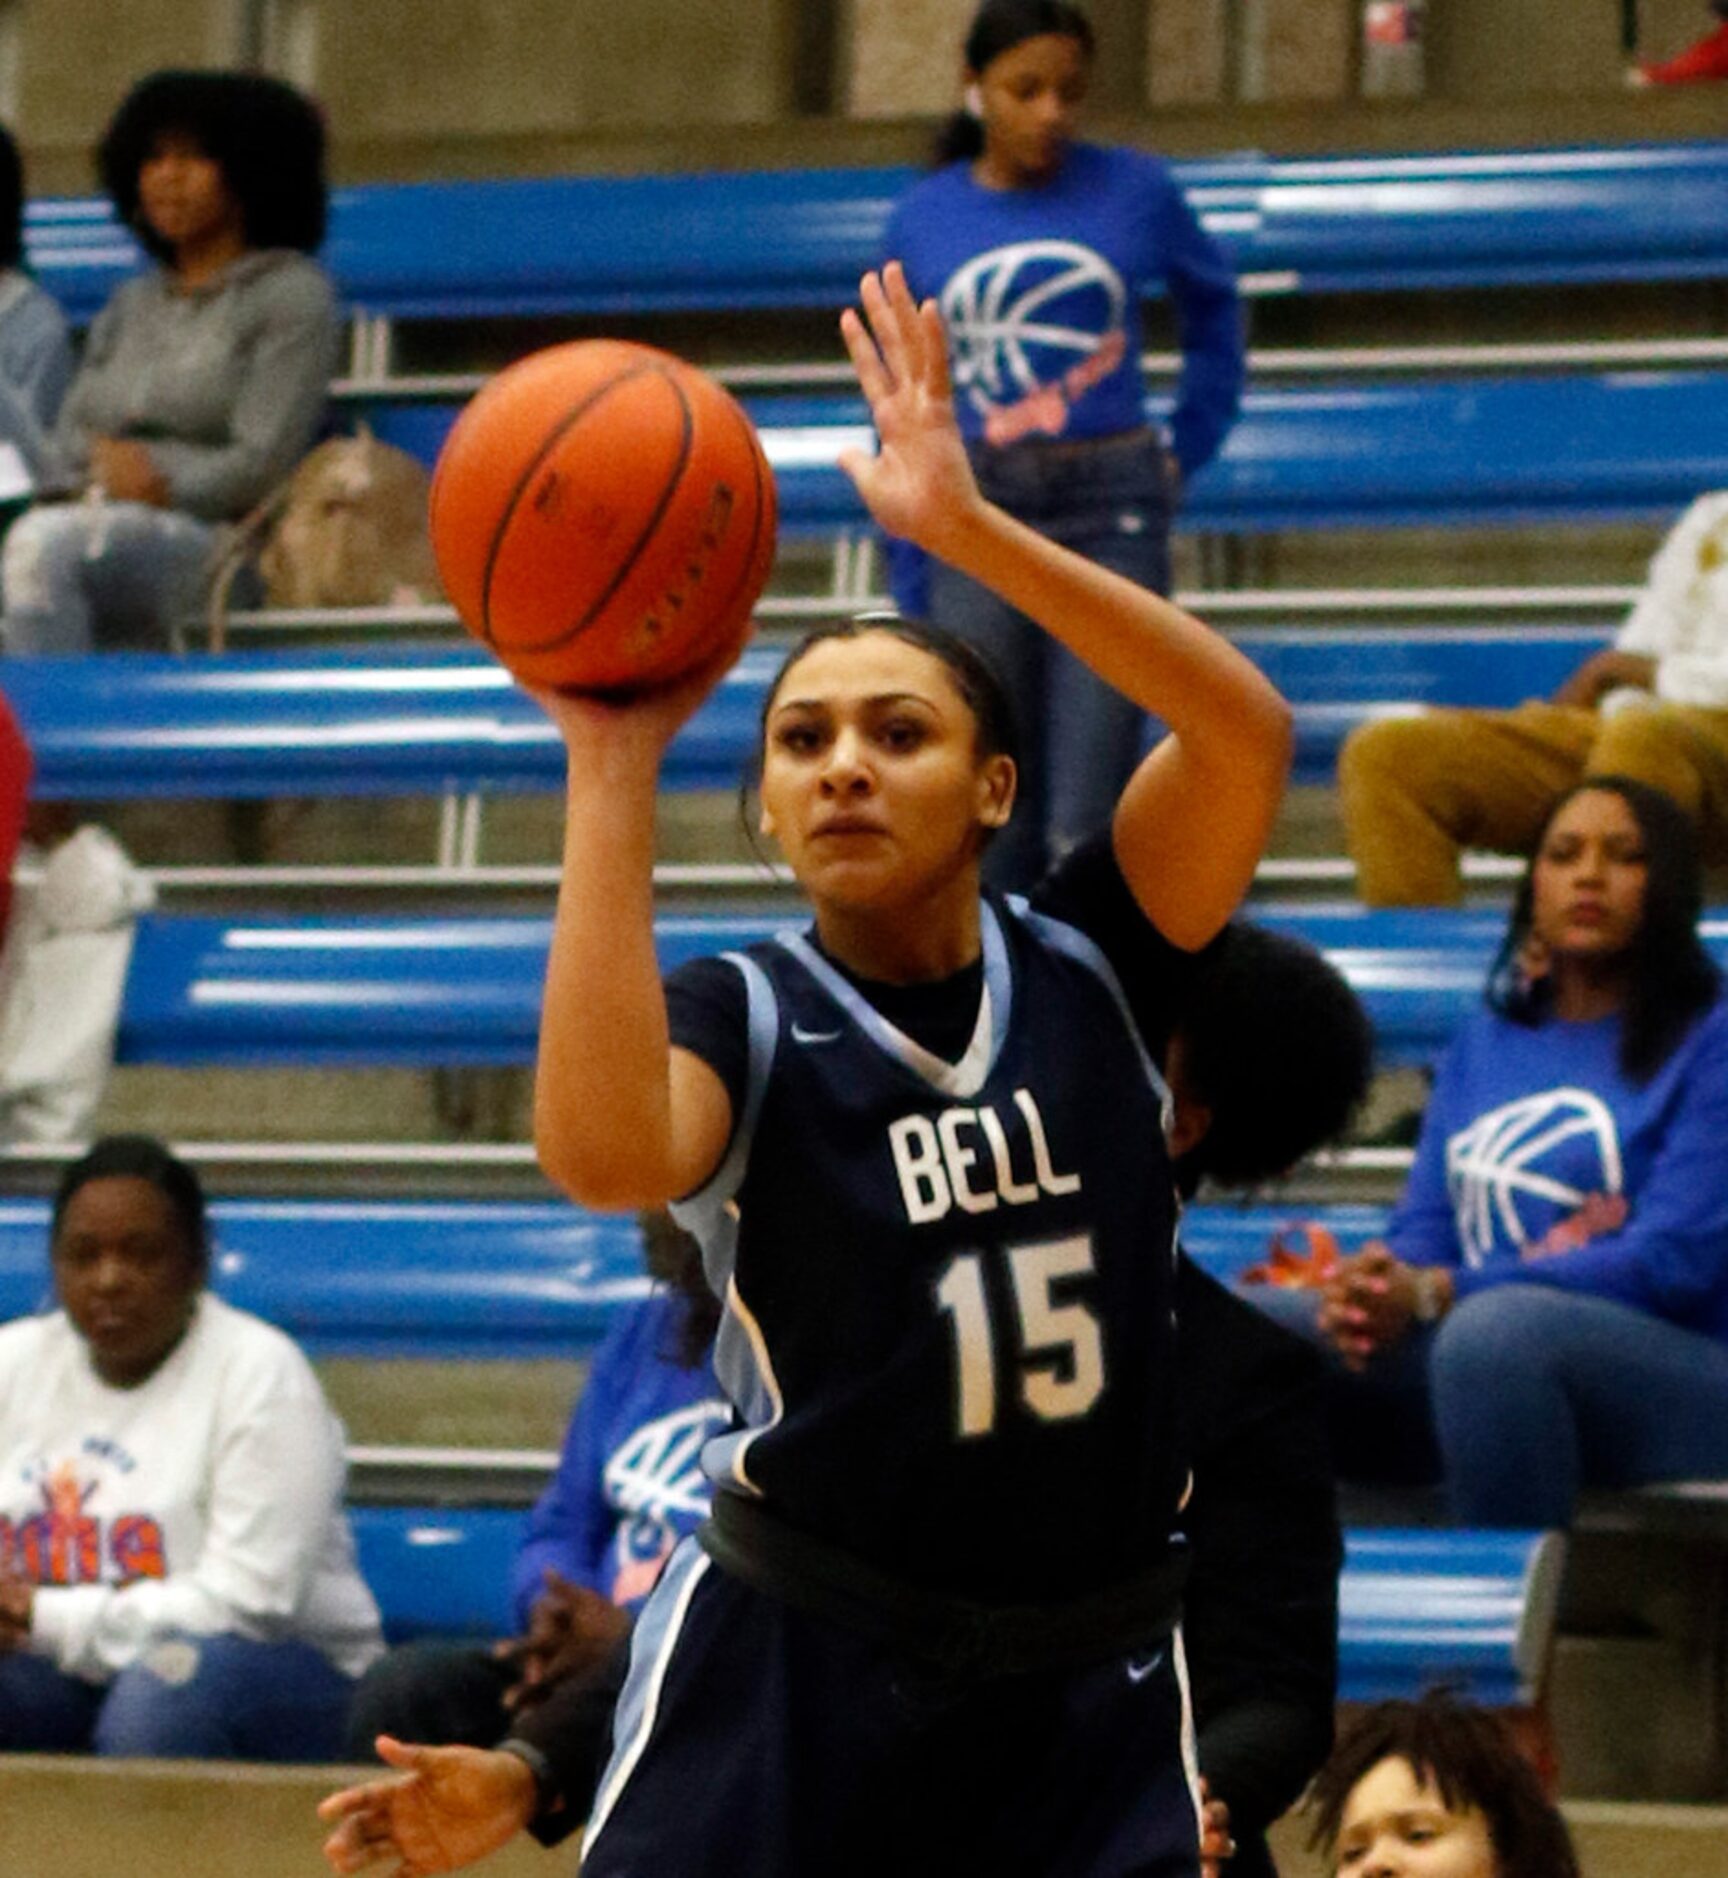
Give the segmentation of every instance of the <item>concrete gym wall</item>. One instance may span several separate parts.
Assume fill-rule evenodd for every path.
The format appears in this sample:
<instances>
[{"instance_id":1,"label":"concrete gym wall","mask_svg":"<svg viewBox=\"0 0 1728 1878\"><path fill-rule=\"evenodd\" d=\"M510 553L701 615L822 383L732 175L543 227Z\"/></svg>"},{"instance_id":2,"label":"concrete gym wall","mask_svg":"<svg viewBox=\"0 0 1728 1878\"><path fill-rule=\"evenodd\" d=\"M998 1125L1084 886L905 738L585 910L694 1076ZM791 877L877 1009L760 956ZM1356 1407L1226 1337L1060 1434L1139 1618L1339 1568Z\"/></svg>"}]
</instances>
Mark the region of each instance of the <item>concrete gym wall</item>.
<instances>
[{"instance_id":1,"label":"concrete gym wall","mask_svg":"<svg viewBox=\"0 0 1728 1878\"><path fill-rule=\"evenodd\" d=\"M165 65L202 66L232 55L231 10L226 0L126 0L122 9L109 0L13 0L11 10L16 40L14 127L30 154L32 188L80 190L91 186L90 147L123 93L140 74Z\"/></svg>"},{"instance_id":2,"label":"concrete gym wall","mask_svg":"<svg viewBox=\"0 0 1728 1878\"><path fill-rule=\"evenodd\" d=\"M976 8L976 0L847 0L840 13L836 47L839 105L852 119L893 118L941 113L953 108L960 90L961 46ZM1099 56L1093 82L1094 100L1106 109L1132 109L1143 101L1147 35L1146 0L1089 0L1086 8L1097 36Z\"/></svg>"},{"instance_id":3,"label":"concrete gym wall","mask_svg":"<svg viewBox=\"0 0 1728 1878\"><path fill-rule=\"evenodd\" d=\"M516 135L643 124L750 124L779 116L789 105L793 7L788 0L733 0L716 8L681 0L399 0L327 0L318 13L317 83L345 137L362 141L425 135Z\"/></svg>"},{"instance_id":4,"label":"concrete gym wall","mask_svg":"<svg viewBox=\"0 0 1728 1878\"><path fill-rule=\"evenodd\" d=\"M161 63L225 64L252 42L279 71L317 89L329 105L337 179L883 162L919 158L933 118L955 98L957 55L973 0L676 0L198 0L0 0L0 105L20 132L37 193L87 189L90 145L127 83ZM1632 94L1623 87L1618 7L1609 0L1432 0L1428 97L1401 103L1358 99L1360 0L1091 0L1101 48L1093 120L1100 137L1155 142L1170 151L1448 148L1721 135L1720 86ZM1642 0L1646 53L1669 54L1705 28L1703 0Z\"/></svg>"}]
</instances>

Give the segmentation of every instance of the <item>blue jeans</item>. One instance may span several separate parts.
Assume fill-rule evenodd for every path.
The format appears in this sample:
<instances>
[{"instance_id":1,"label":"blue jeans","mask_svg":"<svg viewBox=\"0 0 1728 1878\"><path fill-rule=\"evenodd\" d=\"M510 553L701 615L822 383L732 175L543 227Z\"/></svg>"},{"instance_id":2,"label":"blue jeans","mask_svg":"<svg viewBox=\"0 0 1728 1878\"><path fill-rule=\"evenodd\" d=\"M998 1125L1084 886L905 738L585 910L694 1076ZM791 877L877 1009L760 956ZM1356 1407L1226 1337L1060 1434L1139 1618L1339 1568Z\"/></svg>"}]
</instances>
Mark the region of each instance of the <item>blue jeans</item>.
<instances>
[{"instance_id":1,"label":"blue jeans","mask_svg":"<svg viewBox=\"0 0 1728 1878\"><path fill-rule=\"evenodd\" d=\"M1071 847L1105 826L1142 749L1146 716L1032 622L979 584L938 562L929 569L930 621L972 642L994 666L1014 705L1022 746L1020 789L1013 818L988 849L985 872L994 885L1014 891L1028 888ZM1079 444L1042 441L973 450L974 466L984 495L1046 536L1158 593L1169 591L1170 471L1165 449L1149 430Z\"/></svg>"},{"instance_id":2,"label":"blue jeans","mask_svg":"<svg viewBox=\"0 0 1728 1878\"><path fill-rule=\"evenodd\" d=\"M173 624L197 607L218 535L214 527L190 516L134 502L73 502L41 504L30 509L12 526L0 554L0 640L8 654L80 654L124 644L164 649Z\"/></svg>"},{"instance_id":3,"label":"blue jeans","mask_svg":"<svg viewBox=\"0 0 1728 1878\"><path fill-rule=\"evenodd\" d=\"M0 1654L0 1752L95 1752L103 1756L318 1761L337 1759L354 1684L313 1647L297 1642L262 1644L232 1635L163 1638L104 1687L66 1674L45 1658L22 1652Z\"/></svg>"},{"instance_id":4,"label":"blue jeans","mask_svg":"<svg viewBox=\"0 0 1728 1878\"><path fill-rule=\"evenodd\" d=\"M1398 1346L1355 1375L1332 1355L1335 1436L1341 1472L1360 1475L1363 1447L1386 1449L1389 1430L1404 1436L1430 1416L1452 1515L1467 1525L1554 1529L1569 1525L1581 1487L1620 1488L1687 1478L1728 1479L1728 1345L1619 1303L1536 1285L1497 1286L1464 1300L1435 1328L1414 1325ZM1323 1349L1315 1292L1244 1286L1242 1295ZM1419 1475L1420 1449L1405 1456Z\"/></svg>"}]
</instances>

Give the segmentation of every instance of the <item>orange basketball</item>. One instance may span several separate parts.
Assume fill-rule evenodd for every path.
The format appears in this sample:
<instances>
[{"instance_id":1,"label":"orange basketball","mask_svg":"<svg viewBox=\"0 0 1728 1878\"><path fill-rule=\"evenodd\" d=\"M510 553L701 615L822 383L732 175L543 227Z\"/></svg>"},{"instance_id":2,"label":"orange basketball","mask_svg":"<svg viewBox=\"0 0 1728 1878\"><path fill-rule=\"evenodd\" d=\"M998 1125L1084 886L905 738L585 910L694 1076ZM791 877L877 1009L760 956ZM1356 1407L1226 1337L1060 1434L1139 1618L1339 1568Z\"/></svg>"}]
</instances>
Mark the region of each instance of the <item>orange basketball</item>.
<instances>
[{"instance_id":1,"label":"orange basketball","mask_svg":"<svg viewBox=\"0 0 1728 1878\"><path fill-rule=\"evenodd\" d=\"M591 340L560 345L526 357L492 379L459 416L439 456L431 492L431 532L442 583L467 627L518 675L533 683L594 692L627 692L669 681L730 644L741 650L775 550L776 499L773 477L754 429L737 402L711 377L667 353L623 341Z\"/></svg>"}]
</instances>

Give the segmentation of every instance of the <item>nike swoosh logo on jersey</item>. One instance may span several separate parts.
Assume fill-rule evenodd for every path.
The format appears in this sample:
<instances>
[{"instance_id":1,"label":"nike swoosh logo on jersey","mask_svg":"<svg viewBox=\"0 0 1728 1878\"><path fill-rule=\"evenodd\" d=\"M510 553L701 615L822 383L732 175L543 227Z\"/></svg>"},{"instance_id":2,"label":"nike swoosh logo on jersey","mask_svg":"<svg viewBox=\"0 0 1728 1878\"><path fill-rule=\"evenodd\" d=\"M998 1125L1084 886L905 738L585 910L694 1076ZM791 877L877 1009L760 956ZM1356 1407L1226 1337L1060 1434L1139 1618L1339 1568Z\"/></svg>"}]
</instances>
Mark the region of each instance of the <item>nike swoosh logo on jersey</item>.
<instances>
[{"instance_id":1,"label":"nike swoosh logo on jersey","mask_svg":"<svg viewBox=\"0 0 1728 1878\"><path fill-rule=\"evenodd\" d=\"M1138 1660L1130 1660L1126 1666L1128 1680L1134 1684L1141 1684L1160 1667L1165 1659L1165 1651L1159 1650L1148 1657Z\"/></svg>"},{"instance_id":2,"label":"nike swoosh logo on jersey","mask_svg":"<svg viewBox=\"0 0 1728 1878\"><path fill-rule=\"evenodd\" d=\"M794 1041L803 1044L819 1044L838 1041L842 1035L841 1030L823 1031L808 1030L795 1021L790 1029Z\"/></svg>"}]
</instances>

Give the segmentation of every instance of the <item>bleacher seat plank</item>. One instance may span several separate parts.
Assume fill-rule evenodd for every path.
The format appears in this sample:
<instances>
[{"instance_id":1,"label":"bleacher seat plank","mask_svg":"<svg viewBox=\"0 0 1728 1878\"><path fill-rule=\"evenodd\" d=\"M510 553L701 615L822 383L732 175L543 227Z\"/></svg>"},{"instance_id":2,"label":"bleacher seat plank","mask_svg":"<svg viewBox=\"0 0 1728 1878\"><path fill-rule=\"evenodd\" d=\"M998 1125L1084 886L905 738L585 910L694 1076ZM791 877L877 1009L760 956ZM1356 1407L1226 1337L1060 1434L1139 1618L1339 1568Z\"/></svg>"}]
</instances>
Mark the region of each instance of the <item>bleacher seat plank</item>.
<instances>
[{"instance_id":1,"label":"bleacher seat plank","mask_svg":"<svg viewBox=\"0 0 1728 1878\"><path fill-rule=\"evenodd\" d=\"M1249 390L1219 453L1185 488L1177 526L1186 531L1244 533L1349 527L1524 525L1532 522L1655 519L1677 512L1700 491L1728 484L1728 372L1670 369L1384 383L1359 382ZM868 523L864 507L837 462L843 449L872 446L865 407L855 396L745 397L776 475L783 531L815 536ZM377 434L430 464L454 420L458 404L382 402L362 408ZM1161 392L1146 399L1148 421L1167 419L1171 400Z\"/></svg>"},{"instance_id":2,"label":"bleacher seat plank","mask_svg":"<svg viewBox=\"0 0 1728 1878\"><path fill-rule=\"evenodd\" d=\"M841 305L880 254L889 210L918 173L906 166L615 177L567 177L363 185L335 191L326 257L349 304L393 318L439 319ZM1728 143L1706 141L1646 147L1284 159L1253 155L1177 162L1178 180L1253 292L1269 293L1409 290L1592 281L1710 279L1728 275ZM35 273L83 324L140 262L135 242L99 198L50 198L29 204L26 247Z\"/></svg>"},{"instance_id":3,"label":"bleacher seat plank","mask_svg":"<svg viewBox=\"0 0 1728 1878\"><path fill-rule=\"evenodd\" d=\"M212 1285L229 1301L280 1325L318 1357L385 1358L586 1357L599 1342L617 1308L648 1293L640 1235L633 1217L591 1214L564 1200L286 1199L223 1198L212 1202ZM1184 1216L1183 1242L1199 1263L1227 1282L1265 1252L1272 1234L1291 1222L1289 1209L1211 1203L1190 1208ZM0 1198L0 1321L38 1309L48 1298L48 1203L39 1197ZM1324 1218L1347 1247L1385 1230L1384 1207L1335 1205L1306 1211Z\"/></svg>"},{"instance_id":4,"label":"bleacher seat plank","mask_svg":"<svg viewBox=\"0 0 1728 1878\"><path fill-rule=\"evenodd\" d=\"M533 1061L551 921L534 917L365 917L271 920L148 914L141 916L121 1014L117 1058L126 1063L373 1067L526 1066ZM1253 917L1319 946L1353 984L1374 1022L1378 1058L1385 1063L1432 1061L1477 1003L1505 925L1500 912L1445 909L1370 910L1354 902L1262 902ZM713 913L658 918L654 936L662 969L758 941L799 922L795 916ZM1728 916L1711 915L1701 929L1712 956L1728 963Z\"/></svg>"},{"instance_id":5,"label":"bleacher seat plank","mask_svg":"<svg viewBox=\"0 0 1728 1878\"><path fill-rule=\"evenodd\" d=\"M1415 1696L1443 1681L1479 1703L1495 1706L1527 1705L1540 1687L1552 1634L1564 1543L1557 1533L1370 1529L1347 1532L1345 1564L1340 1577L1339 1698L1349 1703ZM378 1598L391 1642L428 1637L484 1641L513 1633L508 1587L527 1516L515 1508L366 1506L350 1509L361 1570Z\"/></svg>"},{"instance_id":6,"label":"bleacher seat plank","mask_svg":"<svg viewBox=\"0 0 1728 1878\"><path fill-rule=\"evenodd\" d=\"M410 647L321 648L180 657L143 653L7 661L0 683L35 753L34 794L45 800L247 798L557 791L566 769L562 740L536 704L482 651L464 642ZM1329 779L1344 737L1360 722L1429 705L1503 706L1550 693L1568 672L1611 638L1605 628L1556 625L1488 627L1401 625L1248 630L1231 634L1295 706L1299 779ZM675 740L662 768L662 787L673 790L734 788L755 742L759 715L784 653L766 644L752 648Z\"/></svg>"},{"instance_id":7,"label":"bleacher seat plank","mask_svg":"<svg viewBox=\"0 0 1728 1878\"><path fill-rule=\"evenodd\" d=\"M1440 1682L1454 1684L1469 1699L1492 1706L1529 1705L1539 1693L1554 1625L1564 1553L1564 1538L1558 1533L1424 1529L1358 1529L1347 1533L1345 1565L1340 1580L1340 1700L1362 1703L1415 1695Z\"/></svg>"},{"instance_id":8,"label":"bleacher seat plank","mask_svg":"<svg viewBox=\"0 0 1728 1878\"><path fill-rule=\"evenodd\" d=\"M588 1356L601 1339L618 1307L648 1294L639 1234L633 1218L589 1214L561 1201L496 1201L219 1199L212 1204L212 1284L226 1299L282 1327L315 1357L465 1359ZM48 1298L48 1207L44 1199L0 1198L0 1321L38 1309Z\"/></svg>"}]
</instances>

